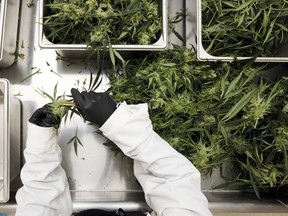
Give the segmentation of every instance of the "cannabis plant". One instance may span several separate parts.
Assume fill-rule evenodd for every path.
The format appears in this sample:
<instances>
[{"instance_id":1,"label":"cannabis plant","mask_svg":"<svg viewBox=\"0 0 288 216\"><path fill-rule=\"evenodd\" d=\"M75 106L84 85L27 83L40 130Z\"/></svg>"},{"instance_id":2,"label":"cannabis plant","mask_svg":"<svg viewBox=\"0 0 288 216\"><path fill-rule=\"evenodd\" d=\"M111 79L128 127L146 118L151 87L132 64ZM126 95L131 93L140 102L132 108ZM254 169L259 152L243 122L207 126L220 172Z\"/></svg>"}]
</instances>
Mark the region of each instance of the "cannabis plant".
<instances>
[{"instance_id":1,"label":"cannabis plant","mask_svg":"<svg viewBox=\"0 0 288 216\"><path fill-rule=\"evenodd\" d=\"M59 119L64 121L65 122L68 118L72 119L73 115L77 115L81 117L82 117L81 114L77 108L77 105L74 103L73 98L71 95L67 95L63 93L59 95L58 88L58 82L54 87L54 89L53 94L51 94L42 89L39 89L36 91L44 97L49 99L51 101L48 104L51 110L52 114L55 119ZM85 91L89 92L90 91L94 91L98 88L102 81L102 77L101 75L102 71L101 67L97 70L96 76L91 70L90 74L90 78L89 80L88 87L85 87L86 82L86 78L82 84L84 85L82 90ZM83 145L80 139L78 138L77 133L77 128L75 134L70 140L69 140L67 144L73 143L73 145L76 156L78 151L77 150L79 145L83 146ZM54 128L58 129L60 125L53 125Z\"/></svg>"},{"instance_id":2,"label":"cannabis plant","mask_svg":"<svg viewBox=\"0 0 288 216\"><path fill-rule=\"evenodd\" d=\"M94 47L105 47L110 44L139 44L144 45L153 43L159 38L162 25L161 15L159 11L159 0L119 0L115 1L109 0L104 1L96 0L88 0L84 1L80 0L47 0L45 6L46 14L43 18L44 31L47 39L54 43L75 44L86 44Z\"/></svg>"},{"instance_id":3,"label":"cannabis plant","mask_svg":"<svg viewBox=\"0 0 288 216\"><path fill-rule=\"evenodd\" d=\"M58 82L54 87L54 89L53 94L50 94L45 91L46 90L41 89L37 89L37 92L43 96L44 97L49 99L50 100L50 104L49 102L48 105L51 110L53 118L58 119L67 119L68 113L70 110L71 112L71 118L73 114L76 113L78 114L78 111L74 108L76 108L76 106L72 99L68 99L66 95L65 94L59 95L57 94L58 84ZM59 125L53 125L54 128L58 129L59 127Z\"/></svg>"},{"instance_id":4,"label":"cannabis plant","mask_svg":"<svg viewBox=\"0 0 288 216\"><path fill-rule=\"evenodd\" d=\"M145 58L131 60L126 68L126 72L120 74L110 73L111 91L115 101L126 101L131 104L148 103L150 115L154 129L162 137L173 147L185 156L198 168L204 173L210 173L215 168L221 167L225 164L231 164L234 175L226 177L231 184L238 185L247 190L252 189L259 198L261 192L269 192L276 190L287 193L288 179L288 161L287 154L288 140L287 89L288 80L284 78L272 84L261 75L266 68L265 64L256 64L251 61L224 63L217 62L211 63L197 61L195 52L184 47L174 46L174 49L151 54Z\"/></svg>"},{"instance_id":5,"label":"cannabis plant","mask_svg":"<svg viewBox=\"0 0 288 216\"><path fill-rule=\"evenodd\" d=\"M214 56L257 57L268 57L275 56L281 46L285 35L288 31L287 25L288 21L288 1L250 0L218 1L202 0L201 4L202 14L202 41L204 49L210 54Z\"/></svg>"}]
</instances>

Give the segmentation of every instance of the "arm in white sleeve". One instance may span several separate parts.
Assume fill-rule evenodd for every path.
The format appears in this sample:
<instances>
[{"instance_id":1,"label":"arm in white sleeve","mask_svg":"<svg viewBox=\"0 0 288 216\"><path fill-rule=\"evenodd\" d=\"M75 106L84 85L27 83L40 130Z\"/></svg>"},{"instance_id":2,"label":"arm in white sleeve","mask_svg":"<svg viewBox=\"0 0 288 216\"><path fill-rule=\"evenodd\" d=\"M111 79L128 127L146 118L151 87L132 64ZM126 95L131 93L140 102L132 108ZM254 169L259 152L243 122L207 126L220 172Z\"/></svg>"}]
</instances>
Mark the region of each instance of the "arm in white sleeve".
<instances>
[{"instance_id":1,"label":"arm in white sleeve","mask_svg":"<svg viewBox=\"0 0 288 216\"><path fill-rule=\"evenodd\" d=\"M151 207L157 216L173 216L177 215L186 216L213 216L208 208L208 201L201 191L201 177L199 171L182 155L175 150L166 142L153 130L149 117L147 104L133 105L129 105L122 103L100 129L106 137L110 139L117 144L120 149L128 156L134 159L134 172L144 191L147 204Z\"/></svg>"},{"instance_id":2,"label":"arm in white sleeve","mask_svg":"<svg viewBox=\"0 0 288 216\"><path fill-rule=\"evenodd\" d=\"M57 143L56 129L49 127L40 127L28 122L28 129L26 147L24 154L26 162L21 171L21 178L23 185L17 192L16 197L17 205L16 216L61 216L71 216L72 212L72 204L70 192L65 172L61 166L61 150Z\"/></svg>"}]
</instances>

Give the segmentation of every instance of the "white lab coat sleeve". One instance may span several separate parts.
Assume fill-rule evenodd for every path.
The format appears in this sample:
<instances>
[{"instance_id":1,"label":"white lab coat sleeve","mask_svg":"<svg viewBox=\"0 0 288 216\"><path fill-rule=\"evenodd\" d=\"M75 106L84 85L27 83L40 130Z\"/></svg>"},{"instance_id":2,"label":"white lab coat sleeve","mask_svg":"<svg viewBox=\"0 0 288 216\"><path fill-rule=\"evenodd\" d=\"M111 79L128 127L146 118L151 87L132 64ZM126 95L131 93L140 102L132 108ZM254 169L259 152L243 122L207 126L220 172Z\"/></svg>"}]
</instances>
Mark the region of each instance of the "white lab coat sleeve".
<instances>
[{"instance_id":1,"label":"white lab coat sleeve","mask_svg":"<svg viewBox=\"0 0 288 216\"><path fill-rule=\"evenodd\" d=\"M57 143L56 129L49 127L39 127L28 122L28 127L26 147L24 154L26 161L21 171L21 178L23 185L17 192L16 197L17 205L16 216L71 216L72 212L72 202L69 188L65 172L61 166L61 150Z\"/></svg>"},{"instance_id":2,"label":"white lab coat sleeve","mask_svg":"<svg viewBox=\"0 0 288 216\"><path fill-rule=\"evenodd\" d=\"M124 154L134 159L134 171L135 175L142 187L145 194L146 201L153 211L150 215L165 216L213 216L208 208L208 202L201 190L201 177L199 171L182 155L175 150L154 131L149 117L147 104L128 105L124 101L104 124L100 129L105 136L117 144Z\"/></svg>"}]
</instances>

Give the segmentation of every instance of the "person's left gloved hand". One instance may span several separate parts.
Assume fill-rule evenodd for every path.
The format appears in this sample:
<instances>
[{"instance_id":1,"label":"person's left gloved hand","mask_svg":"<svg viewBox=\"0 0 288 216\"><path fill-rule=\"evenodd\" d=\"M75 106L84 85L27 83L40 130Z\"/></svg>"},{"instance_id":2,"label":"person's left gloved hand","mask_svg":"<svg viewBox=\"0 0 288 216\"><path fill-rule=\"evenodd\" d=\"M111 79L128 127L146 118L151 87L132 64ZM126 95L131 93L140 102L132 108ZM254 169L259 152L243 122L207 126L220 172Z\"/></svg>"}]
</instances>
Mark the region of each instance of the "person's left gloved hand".
<instances>
[{"instance_id":1,"label":"person's left gloved hand","mask_svg":"<svg viewBox=\"0 0 288 216\"><path fill-rule=\"evenodd\" d=\"M38 108L32 115L29 120L29 122L38 126L43 127L51 127L58 128L60 124L61 120L62 119L58 116L55 116L53 115L51 110L49 104L47 104L42 107L43 108Z\"/></svg>"}]
</instances>

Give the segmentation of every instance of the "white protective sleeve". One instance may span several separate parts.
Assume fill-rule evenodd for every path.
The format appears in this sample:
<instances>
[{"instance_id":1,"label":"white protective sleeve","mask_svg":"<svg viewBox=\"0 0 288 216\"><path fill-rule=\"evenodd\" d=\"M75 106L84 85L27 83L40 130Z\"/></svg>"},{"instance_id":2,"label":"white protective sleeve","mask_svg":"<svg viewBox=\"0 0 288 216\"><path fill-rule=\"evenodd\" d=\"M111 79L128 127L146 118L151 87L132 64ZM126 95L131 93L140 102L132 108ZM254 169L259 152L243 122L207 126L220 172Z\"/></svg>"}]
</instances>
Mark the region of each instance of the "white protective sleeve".
<instances>
[{"instance_id":1,"label":"white protective sleeve","mask_svg":"<svg viewBox=\"0 0 288 216\"><path fill-rule=\"evenodd\" d=\"M26 162L21 171L21 178L23 185L17 192L16 197L17 205L16 216L71 216L73 208L67 178L65 172L61 166L61 150L57 143L57 139L56 130L51 127L39 127L28 122L28 129L26 147L24 154Z\"/></svg>"},{"instance_id":2,"label":"white protective sleeve","mask_svg":"<svg viewBox=\"0 0 288 216\"><path fill-rule=\"evenodd\" d=\"M146 201L153 211L151 215L164 216L213 216L208 208L208 201L201 191L201 177L199 171L182 155L175 150L154 131L149 117L147 104L128 105L124 101L104 124L100 129L106 137L116 143L123 153L134 160L134 172L144 191Z\"/></svg>"}]
</instances>

